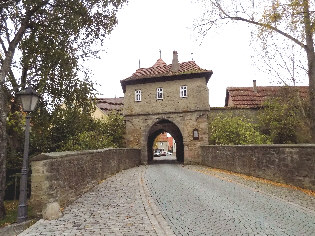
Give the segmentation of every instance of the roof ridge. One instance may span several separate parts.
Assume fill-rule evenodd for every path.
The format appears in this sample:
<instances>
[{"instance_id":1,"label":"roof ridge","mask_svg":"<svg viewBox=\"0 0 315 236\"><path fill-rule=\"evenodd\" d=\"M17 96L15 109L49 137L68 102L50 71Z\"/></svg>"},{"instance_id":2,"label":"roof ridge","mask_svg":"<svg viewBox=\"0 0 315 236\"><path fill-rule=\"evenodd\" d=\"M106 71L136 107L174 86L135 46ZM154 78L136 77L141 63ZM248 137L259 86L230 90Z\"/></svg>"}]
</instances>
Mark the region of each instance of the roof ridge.
<instances>
[{"instance_id":1,"label":"roof ridge","mask_svg":"<svg viewBox=\"0 0 315 236\"><path fill-rule=\"evenodd\" d=\"M169 76L181 73L189 72L193 73L194 72L198 73L203 72L209 72L208 70L204 69L203 69L196 64L195 61L190 61L178 63L180 68L179 71L175 73L171 71L172 64L166 64L162 59L158 59L156 63L152 66L147 68L140 68L135 71L130 77L126 78L127 79L139 78L148 77L154 77L158 75L165 76L169 75Z\"/></svg>"},{"instance_id":2,"label":"roof ridge","mask_svg":"<svg viewBox=\"0 0 315 236\"><path fill-rule=\"evenodd\" d=\"M159 67L167 65L160 57L152 67Z\"/></svg>"}]
</instances>

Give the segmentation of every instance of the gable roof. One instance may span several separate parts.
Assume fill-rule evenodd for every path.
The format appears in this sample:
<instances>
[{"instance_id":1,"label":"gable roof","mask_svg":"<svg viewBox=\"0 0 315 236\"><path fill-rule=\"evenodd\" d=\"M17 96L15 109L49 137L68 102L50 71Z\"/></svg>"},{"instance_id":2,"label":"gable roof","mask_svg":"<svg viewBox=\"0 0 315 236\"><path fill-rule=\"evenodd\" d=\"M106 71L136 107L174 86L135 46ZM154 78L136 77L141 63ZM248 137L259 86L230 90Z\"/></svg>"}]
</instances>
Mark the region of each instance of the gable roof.
<instances>
[{"instance_id":1,"label":"gable roof","mask_svg":"<svg viewBox=\"0 0 315 236\"><path fill-rule=\"evenodd\" d=\"M167 65L162 59L158 59L156 63L152 67L146 68L141 68L137 69L135 73L131 76L123 80L121 80L121 84L124 92L125 92L126 85L131 84L135 84L152 82L163 81L169 81L173 80L180 79L196 78L205 77L208 82L213 72L210 70L203 69L198 66L194 61L190 61L181 63L179 63L179 70L175 72L172 71L172 64Z\"/></svg>"},{"instance_id":2,"label":"gable roof","mask_svg":"<svg viewBox=\"0 0 315 236\"><path fill-rule=\"evenodd\" d=\"M242 108L258 108L262 106L264 101L273 96L277 95L283 87L284 86L257 86L256 91L251 87L227 87L226 92L225 107ZM308 98L308 86L295 86L294 88L298 89L299 94L303 98Z\"/></svg>"},{"instance_id":3,"label":"gable roof","mask_svg":"<svg viewBox=\"0 0 315 236\"><path fill-rule=\"evenodd\" d=\"M96 98L96 106L102 110L105 113L112 111L116 111L120 112L122 111L124 102L124 98L122 97L118 97L120 98Z\"/></svg>"}]
</instances>

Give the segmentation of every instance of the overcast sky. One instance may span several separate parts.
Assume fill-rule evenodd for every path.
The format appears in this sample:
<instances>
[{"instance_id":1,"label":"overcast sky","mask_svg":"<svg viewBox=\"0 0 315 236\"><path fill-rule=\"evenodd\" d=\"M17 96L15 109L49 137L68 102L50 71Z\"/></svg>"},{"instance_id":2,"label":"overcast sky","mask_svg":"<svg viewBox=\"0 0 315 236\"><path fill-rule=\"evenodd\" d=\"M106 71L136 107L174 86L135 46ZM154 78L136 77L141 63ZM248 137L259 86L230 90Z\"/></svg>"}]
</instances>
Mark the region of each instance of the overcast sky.
<instances>
[{"instance_id":1,"label":"overcast sky","mask_svg":"<svg viewBox=\"0 0 315 236\"><path fill-rule=\"evenodd\" d=\"M103 46L104 52L100 53L100 59L92 60L86 65L93 73L92 78L99 84L97 88L100 94L98 97L120 97L124 95L119 81L132 75L139 67L139 59L143 68L151 67L159 57L159 50L162 50L162 58L167 64L171 64L173 50L178 51L179 62L193 60L203 69L213 70L213 74L208 84L209 92L209 102L211 107L224 106L226 87L233 86L252 86L253 79L257 79L257 85L270 85L268 75L260 72L254 64L251 58L253 54L250 44L250 31L245 23L231 24L225 25L210 32L201 42L200 37L194 29L194 22L201 17L203 10L190 0L132 0L118 12L118 24Z\"/></svg>"}]
</instances>

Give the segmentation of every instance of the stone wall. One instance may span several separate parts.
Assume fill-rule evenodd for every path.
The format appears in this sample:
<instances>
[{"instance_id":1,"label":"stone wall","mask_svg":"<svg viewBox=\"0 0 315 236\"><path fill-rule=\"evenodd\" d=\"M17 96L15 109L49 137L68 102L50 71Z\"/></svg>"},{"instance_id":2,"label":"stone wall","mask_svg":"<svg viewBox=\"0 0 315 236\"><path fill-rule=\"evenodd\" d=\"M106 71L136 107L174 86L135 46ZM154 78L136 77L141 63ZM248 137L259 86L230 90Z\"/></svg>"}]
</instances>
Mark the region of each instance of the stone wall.
<instances>
[{"instance_id":1,"label":"stone wall","mask_svg":"<svg viewBox=\"0 0 315 236\"><path fill-rule=\"evenodd\" d=\"M31 181L32 181L31 194L31 199L30 203L37 214L41 214L43 208L49 203L57 202L62 208L76 199L85 192L89 190L101 181L122 170L134 167L140 165L140 160L141 154L139 149L105 149L101 150L95 150L74 152L44 153L32 158L31 166L32 170Z\"/></svg>"},{"instance_id":2,"label":"stone wall","mask_svg":"<svg viewBox=\"0 0 315 236\"><path fill-rule=\"evenodd\" d=\"M315 145L257 145L235 146L214 146L201 146L201 164L215 168L223 169L227 170L252 176L259 177L308 189L315 191Z\"/></svg>"},{"instance_id":3,"label":"stone wall","mask_svg":"<svg viewBox=\"0 0 315 236\"><path fill-rule=\"evenodd\" d=\"M163 130L171 134L177 143L176 145L184 145L184 163L187 164L200 163L200 145L208 145L208 111L195 111L193 112L188 112L157 114L129 116L125 116L126 126L126 132L127 134L125 138L127 147L134 148L141 148L142 162L144 164L148 163L148 148L153 148L148 146L148 138L152 133L152 129L155 124L160 121L169 121L179 130L175 131L167 124L158 126ZM198 128L199 134L199 140L193 140L193 130ZM182 136L182 141L177 137Z\"/></svg>"},{"instance_id":4,"label":"stone wall","mask_svg":"<svg viewBox=\"0 0 315 236\"><path fill-rule=\"evenodd\" d=\"M210 108L209 117L209 122L214 119L217 115L221 114L226 115L239 116L243 116L255 122L257 121L257 116L259 109L243 109L237 108L219 107L212 107Z\"/></svg>"}]
</instances>

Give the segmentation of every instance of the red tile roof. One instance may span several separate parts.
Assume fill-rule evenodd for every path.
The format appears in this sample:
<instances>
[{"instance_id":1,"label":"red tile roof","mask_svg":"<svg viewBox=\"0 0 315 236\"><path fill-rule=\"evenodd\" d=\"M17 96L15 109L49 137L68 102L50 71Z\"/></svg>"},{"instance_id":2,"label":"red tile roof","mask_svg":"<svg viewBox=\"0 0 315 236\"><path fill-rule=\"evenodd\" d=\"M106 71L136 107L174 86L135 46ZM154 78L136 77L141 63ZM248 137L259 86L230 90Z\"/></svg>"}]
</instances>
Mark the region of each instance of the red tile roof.
<instances>
[{"instance_id":1,"label":"red tile roof","mask_svg":"<svg viewBox=\"0 0 315 236\"><path fill-rule=\"evenodd\" d=\"M97 98L96 101L96 106L100 108L103 112L118 111L118 112L122 111L124 102L124 98L122 97L118 97L120 98Z\"/></svg>"},{"instance_id":2,"label":"red tile roof","mask_svg":"<svg viewBox=\"0 0 315 236\"><path fill-rule=\"evenodd\" d=\"M256 86L257 92L254 91L253 87L228 87L226 90L226 96L225 105L226 107L241 108L257 108L262 106L264 101L269 98L277 94L283 86ZM307 98L308 96L308 86L297 86L294 88L297 88L301 97L303 98Z\"/></svg>"},{"instance_id":3,"label":"red tile roof","mask_svg":"<svg viewBox=\"0 0 315 236\"><path fill-rule=\"evenodd\" d=\"M193 74L191 73L209 72L208 70L202 69L193 61L183 62L184 63L179 63L179 69L176 73L171 71L172 64L167 65L162 59L159 59L152 67L146 68L140 68L130 77L124 80L133 80L141 78L158 77L165 76L169 76L188 73Z\"/></svg>"},{"instance_id":4,"label":"red tile roof","mask_svg":"<svg viewBox=\"0 0 315 236\"><path fill-rule=\"evenodd\" d=\"M146 68L140 68L134 73L129 77L120 81L124 91L127 84L141 83L153 81L149 79L159 78L163 81L174 79L174 78L179 79L181 75L194 75L190 78L196 78L197 75L206 77L207 82L211 76L213 72L210 70L206 70L201 68L193 61L184 62L179 64L179 70L175 72L171 72L172 64L167 65L162 59L158 59L156 63L152 67Z\"/></svg>"},{"instance_id":5,"label":"red tile roof","mask_svg":"<svg viewBox=\"0 0 315 236\"><path fill-rule=\"evenodd\" d=\"M157 62L151 67L162 67L167 65L162 59L158 59Z\"/></svg>"}]
</instances>

